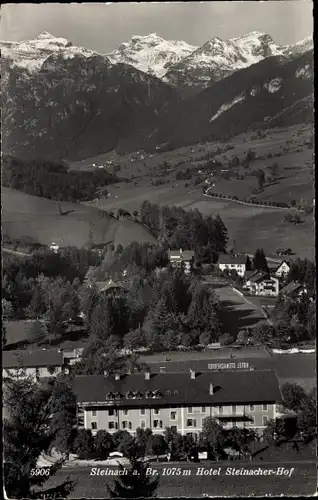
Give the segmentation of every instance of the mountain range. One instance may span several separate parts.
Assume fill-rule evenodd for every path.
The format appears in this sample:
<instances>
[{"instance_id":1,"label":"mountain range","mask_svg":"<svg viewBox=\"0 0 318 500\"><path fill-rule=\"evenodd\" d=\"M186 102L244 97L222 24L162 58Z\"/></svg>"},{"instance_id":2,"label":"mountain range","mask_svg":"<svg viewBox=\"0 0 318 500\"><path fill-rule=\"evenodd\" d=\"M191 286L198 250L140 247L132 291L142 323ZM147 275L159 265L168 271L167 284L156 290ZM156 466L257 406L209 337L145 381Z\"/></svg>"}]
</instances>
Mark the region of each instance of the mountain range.
<instances>
[{"instance_id":1,"label":"mountain range","mask_svg":"<svg viewBox=\"0 0 318 500\"><path fill-rule=\"evenodd\" d=\"M198 47L179 41L167 41L153 34L144 37L136 36L109 54L101 54L75 45L63 38L56 38L44 31L34 40L18 42L1 42L2 62L2 77L1 98L3 127L2 146L6 153L35 157L80 159L114 149L120 152L136 150L142 145L150 148L161 142L169 141L175 144L202 141L205 137L214 138L243 131L246 127L269 126L282 120L311 120L311 100L313 92L312 37L293 45L277 46L269 35L255 32L225 41L215 38Z\"/></svg>"}]
</instances>

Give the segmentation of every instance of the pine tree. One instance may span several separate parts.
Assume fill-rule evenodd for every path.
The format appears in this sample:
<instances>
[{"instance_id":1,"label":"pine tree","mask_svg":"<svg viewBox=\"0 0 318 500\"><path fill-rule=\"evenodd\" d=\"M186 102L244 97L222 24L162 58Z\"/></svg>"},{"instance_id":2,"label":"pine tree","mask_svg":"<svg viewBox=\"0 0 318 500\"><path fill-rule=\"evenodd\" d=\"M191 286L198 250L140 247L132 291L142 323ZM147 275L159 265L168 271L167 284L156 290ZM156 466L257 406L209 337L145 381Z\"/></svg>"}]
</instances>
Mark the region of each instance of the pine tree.
<instances>
[{"instance_id":1,"label":"pine tree","mask_svg":"<svg viewBox=\"0 0 318 500\"><path fill-rule=\"evenodd\" d=\"M130 458L130 466L127 470L119 463L119 473L122 473L119 479L114 481L114 487L112 490L108 485L107 488L111 498L128 498L132 499L143 498L149 498L154 497L159 483L159 478L154 478L150 475L147 474L147 470L150 464L134 458Z\"/></svg>"},{"instance_id":2,"label":"pine tree","mask_svg":"<svg viewBox=\"0 0 318 500\"><path fill-rule=\"evenodd\" d=\"M223 222L219 214L218 213L214 219L215 227L215 249L220 253L225 253L228 241L228 235L226 227Z\"/></svg>"},{"instance_id":3,"label":"pine tree","mask_svg":"<svg viewBox=\"0 0 318 500\"><path fill-rule=\"evenodd\" d=\"M265 254L263 248L259 249L257 249L254 255L253 262L253 269L255 270L262 271L268 273L269 271Z\"/></svg>"},{"instance_id":4,"label":"pine tree","mask_svg":"<svg viewBox=\"0 0 318 500\"><path fill-rule=\"evenodd\" d=\"M50 476L31 475L32 469L36 469L37 462L41 454L49 449L54 439L58 429L52 430L50 423L52 412L52 387L34 383L30 378L10 378L5 378L4 393L4 407L7 415L4 421L3 429L4 437L5 489L8 497L17 499L26 498L42 499L46 493L46 498L65 498L71 492L73 483L68 480L56 487L43 492L43 484L61 468L63 461L56 462L50 469ZM40 492L34 493L34 487L42 487Z\"/></svg>"}]
</instances>

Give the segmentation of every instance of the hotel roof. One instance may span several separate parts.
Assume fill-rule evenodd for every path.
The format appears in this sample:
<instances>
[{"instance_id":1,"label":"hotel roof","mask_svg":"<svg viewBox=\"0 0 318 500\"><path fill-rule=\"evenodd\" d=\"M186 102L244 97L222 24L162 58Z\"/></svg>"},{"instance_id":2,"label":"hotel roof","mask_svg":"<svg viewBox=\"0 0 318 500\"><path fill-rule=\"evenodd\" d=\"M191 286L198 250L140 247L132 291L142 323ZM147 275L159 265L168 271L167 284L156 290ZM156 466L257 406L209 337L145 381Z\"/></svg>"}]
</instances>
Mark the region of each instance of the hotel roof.
<instances>
[{"instance_id":1,"label":"hotel roof","mask_svg":"<svg viewBox=\"0 0 318 500\"><path fill-rule=\"evenodd\" d=\"M143 373L126 375L117 380L112 376L96 375L75 377L73 383L73 389L77 397L78 403L106 403L106 395L110 393L118 393L122 396L113 403L119 406L144 407L187 404L239 404L280 402L282 398L276 371L272 370L248 370L244 371L205 372L197 373L195 378L191 380L190 373L153 373L148 381ZM155 398L146 398L146 392L156 390L161 393L161 397ZM139 391L141 396L135 399L127 398L128 391ZM213 384L214 394L210 396L210 384Z\"/></svg>"}]
</instances>

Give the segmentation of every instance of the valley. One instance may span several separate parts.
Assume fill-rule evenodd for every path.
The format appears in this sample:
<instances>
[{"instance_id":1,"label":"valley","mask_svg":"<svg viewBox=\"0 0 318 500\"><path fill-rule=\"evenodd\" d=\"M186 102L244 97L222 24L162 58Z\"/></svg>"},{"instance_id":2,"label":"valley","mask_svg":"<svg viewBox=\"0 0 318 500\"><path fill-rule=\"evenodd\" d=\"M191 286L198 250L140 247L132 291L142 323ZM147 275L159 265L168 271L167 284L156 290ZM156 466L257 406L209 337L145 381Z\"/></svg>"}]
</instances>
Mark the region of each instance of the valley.
<instances>
[{"instance_id":1,"label":"valley","mask_svg":"<svg viewBox=\"0 0 318 500\"><path fill-rule=\"evenodd\" d=\"M203 195L206 175L200 175L198 163L207 156L222 163L222 167L226 168L230 159L236 156L241 160L249 149L256 153L256 158L250 169L255 170L262 168L268 176L267 170L275 161L278 165L279 177L275 183L265 187L263 192L254 196L259 202L274 200L290 204L292 200L304 200L311 204L313 197L313 160L312 151L306 144L312 137L312 127L300 125L292 127L267 131L265 136L260 138L255 133L243 134L228 142L218 142L196 145L167 152L150 155L144 152L123 156L110 153L69 164L72 170L92 170L94 165L105 165L106 170L113 168L111 162L121 167L117 177L128 177L131 182L108 186L109 196L87 203L87 205L110 211L121 208L131 212L139 209L142 202L147 199L162 205L178 205L187 209L197 209L206 215L220 213L228 229L231 245L235 241L237 250L244 252L253 251L258 247L263 247L268 256L276 256L276 247L291 247L295 255L311 258L314 254L313 219L312 214L302 214L303 222L297 226L283 222L284 210L274 207L262 207L239 204L234 201L212 199ZM240 199L250 196L257 185L256 177L247 175L243 180L232 179L228 180L220 177L220 168L215 168L213 180L215 187L210 189L228 196L238 195ZM177 181L175 176L189 168L193 174L190 180ZM195 186L197 177L200 182ZM222 153L214 154L219 149ZM163 184L155 186L156 182Z\"/></svg>"}]
</instances>

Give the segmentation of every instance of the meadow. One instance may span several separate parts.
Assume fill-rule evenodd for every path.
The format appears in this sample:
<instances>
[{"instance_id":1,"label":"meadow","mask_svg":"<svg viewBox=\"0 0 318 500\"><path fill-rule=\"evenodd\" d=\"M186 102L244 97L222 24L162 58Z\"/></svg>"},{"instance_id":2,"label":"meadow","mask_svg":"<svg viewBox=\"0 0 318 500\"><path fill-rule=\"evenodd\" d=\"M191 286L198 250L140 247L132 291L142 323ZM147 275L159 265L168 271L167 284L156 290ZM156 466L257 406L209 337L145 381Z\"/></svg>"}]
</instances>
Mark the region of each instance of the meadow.
<instances>
[{"instance_id":1,"label":"meadow","mask_svg":"<svg viewBox=\"0 0 318 500\"><path fill-rule=\"evenodd\" d=\"M289 202L302 199L311 202L313 198L313 153L306 143L312 131L309 127L300 125L285 129L277 129L266 131L266 136L259 138L254 133L243 134L232 139L230 143L214 143L200 144L150 156L145 153L118 157L114 152L73 164L70 168L91 168L94 162L96 166L111 160L120 165L121 169L117 176L130 177L132 183L121 183L109 187L109 196L95 201L89 204L108 210L123 208L131 212L139 209L142 202L147 199L154 203L165 205L178 205L186 209L197 209L206 215L219 213L224 221L230 238L229 247L235 245L237 251L253 253L257 247L263 247L268 256L276 257L276 248L290 248L296 256L314 258L314 225L313 216L302 214L302 224L294 225L284 221L284 211L270 207L246 206L231 201L211 199L203 196L204 179L196 187L193 181L176 181L176 173L190 167L196 174L198 170L197 162L219 148L221 152L214 158L221 161L226 168L229 159L235 155L241 160L250 148L258 157L252 165L253 169L263 168L267 177L269 166L277 161L279 168L279 179L274 183L266 186L263 192L255 195L258 200ZM255 176L247 176L242 180L227 180L217 177L214 191L242 198L250 196L258 184ZM152 185L158 180L165 183L157 186ZM166 161L169 166L163 166Z\"/></svg>"},{"instance_id":2,"label":"meadow","mask_svg":"<svg viewBox=\"0 0 318 500\"><path fill-rule=\"evenodd\" d=\"M117 244L128 245L131 241L148 242L155 242L155 238L151 234L144 226L131 220L117 220L108 216L100 217L95 207L77 203L61 202L60 206L65 215L59 213L57 202L47 199L28 195L15 190L2 187L1 191L2 197L2 233L12 238L22 240L22 246L24 241L49 245L53 242L61 246L72 246L83 248L93 244Z\"/></svg>"}]
</instances>

